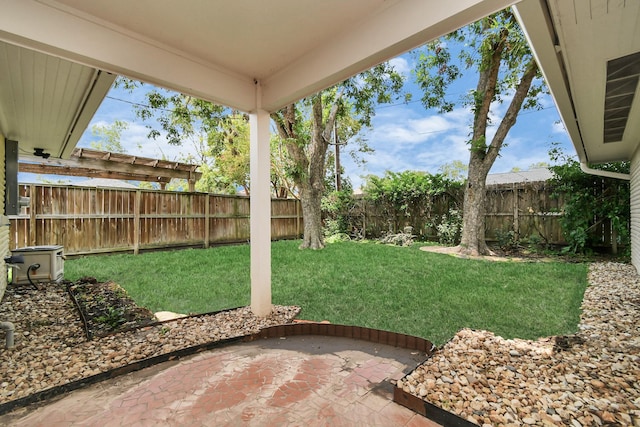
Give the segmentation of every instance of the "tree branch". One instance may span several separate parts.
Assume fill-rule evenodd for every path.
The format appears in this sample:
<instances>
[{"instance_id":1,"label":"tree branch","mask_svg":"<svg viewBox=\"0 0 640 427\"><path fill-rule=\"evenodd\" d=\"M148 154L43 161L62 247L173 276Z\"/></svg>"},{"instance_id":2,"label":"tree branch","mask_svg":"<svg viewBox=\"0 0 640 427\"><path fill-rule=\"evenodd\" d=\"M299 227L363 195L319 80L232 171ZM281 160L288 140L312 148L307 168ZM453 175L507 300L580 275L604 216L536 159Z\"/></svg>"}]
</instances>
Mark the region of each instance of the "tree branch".
<instances>
[{"instance_id":1,"label":"tree branch","mask_svg":"<svg viewBox=\"0 0 640 427\"><path fill-rule=\"evenodd\" d=\"M504 28L500 33L498 41L494 43L491 55L484 60L480 66L480 74L475 97L482 96L482 100L479 104L476 99L476 109L474 113L473 141L477 141L486 136L486 130L488 123L488 117L491 104L495 96L497 81L499 74L502 53L505 47L508 31ZM478 148L472 146L472 150Z\"/></svg>"},{"instance_id":2,"label":"tree branch","mask_svg":"<svg viewBox=\"0 0 640 427\"><path fill-rule=\"evenodd\" d=\"M502 121L501 122L490 144L483 162L490 167L497 157L505 139L509 131L516 122L518 114L527 95L531 86L533 80L536 76L538 72L538 67L534 59L532 57L517 87L514 95Z\"/></svg>"}]
</instances>

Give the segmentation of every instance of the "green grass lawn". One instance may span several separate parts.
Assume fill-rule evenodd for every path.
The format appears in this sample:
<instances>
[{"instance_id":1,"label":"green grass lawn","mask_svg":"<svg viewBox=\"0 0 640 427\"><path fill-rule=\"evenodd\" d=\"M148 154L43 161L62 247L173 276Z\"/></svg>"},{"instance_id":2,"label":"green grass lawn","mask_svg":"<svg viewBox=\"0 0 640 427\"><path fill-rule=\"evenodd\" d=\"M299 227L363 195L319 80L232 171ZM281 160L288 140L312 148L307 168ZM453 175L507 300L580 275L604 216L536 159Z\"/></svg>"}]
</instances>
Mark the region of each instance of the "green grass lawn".
<instances>
[{"instance_id":1,"label":"green grass lawn","mask_svg":"<svg viewBox=\"0 0 640 427\"><path fill-rule=\"evenodd\" d=\"M301 318L384 329L424 337L439 345L447 341L462 327L486 329L504 337L533 339L543 336L572 333L577 330L581 303L586 284L587 264L493 262L458 259L448 255L423 252L416 247L405 248L369 243L348 242L331 244L321 251L298 251L299 241L281 241L272 244L272 290L274 304L302 306ZM65 262L65 279L76 280L83 276L93 276L102 281L112 280L124 287L138 304L155 311L167 310L184 313L203 313L250 304L249 246L242 245L133 255L92 256Z\"/></svg>"}]
</instances>

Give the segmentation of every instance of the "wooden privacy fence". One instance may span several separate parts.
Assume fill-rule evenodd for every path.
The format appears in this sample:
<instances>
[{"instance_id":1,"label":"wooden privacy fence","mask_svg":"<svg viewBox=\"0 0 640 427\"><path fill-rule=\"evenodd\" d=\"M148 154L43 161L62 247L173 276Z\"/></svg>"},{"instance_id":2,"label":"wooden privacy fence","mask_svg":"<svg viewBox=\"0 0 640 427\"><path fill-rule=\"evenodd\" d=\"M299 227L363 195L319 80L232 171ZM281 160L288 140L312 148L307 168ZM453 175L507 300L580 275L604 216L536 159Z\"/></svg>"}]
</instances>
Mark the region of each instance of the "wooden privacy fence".
<instances>
[{"instance_id":1,"label":"wooden privacy fence","mask_svg":"<svg viewBox=\"0 0 640 427\"><path fill-rule=\"evenodd\" d=\"M487 195L485 207L485 231L487 240L499 240L499 234L513 231L515 239L527 239L533 236L538 236L544 243L559 245L566 244L562 231L560 221L565 198L561 195L555 199L551 197L553 190L547 182L535 182L530 183L503 184L487 186Z\"/></svg>"},{"instance_id":2,"label":"wooden privacy fence","mask_svg":"<svg viewBox=\"0 0 640 427\"><path fill-rule=\"evenodd\" d=\"M10 249L28 246L53 245L63 245L66 254L72 255L92 253L131 251L135 253L145 250L173 247L208 247L215 244L245 242L249 240L249 198L244 196L231 196L200 193L171 192L113 188L93 188L38 184L20 186L20 195L30 198L29 206L19 215L10 217ZM301 208L298 199L273 199L271 205L271 231L273 239L298 238L303 228Z\"/></svg>"},{"instance_id":3,"label":"wooden privacy fence","mask_svg":"<svg viewBox=\"0 0 640 427\"><path fill-rule=\"evenodd\" d=\"M524 183L493 185L488 186L485 208L485 230L487 241L497 241L501 233L513 232L514 239L522 239L539 238L541 242L556 245L566 245L560 221L566 198L562 195L556 198L551 197L553 190L548 182L529 182ZM390 231L395 232L401 231L404 226L412 226L414 234L432 240L437 240L436 230L432 224L438 224L443 215L451 209L457 209L462 212L463 192L459 194L447 194L434 197L427 205L427 209L423 206L406 215L395 212L395 216L389 213L387 208L361 198L347 215L351 224L358 234L372 238L380 236L382 232ZM595 244L607 247L612 245L612 228L609 220L600 221L596 218L593 222L600 224L589 232Z\"/></svg>"},{"instance_id":4,"label":"wooden privacy fence","mask_svg":"<svg viewBox=\"0 0 640 427\"><path fill-rule=\"evenodd\" d=\"M136 252L147 250L175 247L208 247L216 244L245 242L249 240L249 197L130 189L93 188L38 184L20 186L20 195L30 197L29 207L20 215L11 216L10 241L11 249L28 246L45 245L63 245L67 255L124 251ZM544 243L560 245L566 244L560 223L565 197L551 198L552 189L547 182L488 185L486 204L486 238L491 241L497 241L500 233L514 232L514 239L526 239L537 235ZM374 238L389 230L396 232L410 224L414 229L414 233L429 239L438 240L433 224L451 209L461 209L462 194L439 195L425 205L409 211L408 216L380 206L361 198L345 213L353 232L361 237ZM274 240L300 237L304 228L300 202L294 199L273 199L271 206L271 233ZM611 222L603 219L590 233L594 241L605 247L613 246Z\"/></svg>"}]
</instances>

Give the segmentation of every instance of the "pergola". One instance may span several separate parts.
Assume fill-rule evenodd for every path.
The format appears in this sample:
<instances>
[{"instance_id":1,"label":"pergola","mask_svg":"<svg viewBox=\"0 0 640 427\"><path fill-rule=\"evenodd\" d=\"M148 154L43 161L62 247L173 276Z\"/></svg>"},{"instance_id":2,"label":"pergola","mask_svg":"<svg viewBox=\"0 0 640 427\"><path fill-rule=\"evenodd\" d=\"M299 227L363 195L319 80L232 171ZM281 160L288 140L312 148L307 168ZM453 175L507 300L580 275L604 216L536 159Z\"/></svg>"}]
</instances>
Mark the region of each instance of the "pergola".
<instances>
[{"instance_id":1,"label":"pergola","mask_svg":"<svg viewBox=\"0 0 640 427\"><path fill-rule=\"evenodd\" d=\"M173 178L187 180L189 192L195 191L195 182L201 178L202 174L197 171L197 165L150 158L83 148L75 148L69 159L51 158L44 159L36 156L22 156L19 165L19 171L23 172L54 175L80 176L84 177L156 182L164 189L167 183Z\"/></svg>"}]
</instances>

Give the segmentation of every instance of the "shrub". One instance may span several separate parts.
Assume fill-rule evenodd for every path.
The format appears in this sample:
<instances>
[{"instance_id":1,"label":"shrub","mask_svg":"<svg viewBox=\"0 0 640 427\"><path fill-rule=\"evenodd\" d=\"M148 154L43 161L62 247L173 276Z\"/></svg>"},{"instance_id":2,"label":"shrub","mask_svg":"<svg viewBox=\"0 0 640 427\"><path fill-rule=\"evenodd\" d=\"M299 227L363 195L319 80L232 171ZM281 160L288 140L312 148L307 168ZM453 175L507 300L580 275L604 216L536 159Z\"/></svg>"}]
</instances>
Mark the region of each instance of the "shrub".
<instances>
[{"instance_id":1,"label":"shrub","mask_svg":"<svg viewBox=\"0 0 640 427\"><path fill-rule=\"evenodd\" d=\"M458 244L460 240L462 228L462 216L459 210L455 209L450 209L448 214L444 214L438 218L436 215L435 219L436 223L430 223L426 225L435 228L438 240L441 244L450 245L452 246Z\"/></svg>"},{"instance_id":2,"label":"shrub","mask_svg":"<svg viewBox=\"0 0 640 427\"><path fill-rule=\"evenodd\" d=\"M495 234L499 248L505 251L509 251L515 249L518 243L515 232L507 229L508 230L496 230Z\"/></svg>"},{"instance_id":3,"label":"shrub","mask_svg":"<svg viewBox=\"0 0 640 427\"><path fill-rule=\"evenodd\" d=\"M617 234L617 243L625 245L629 244L630 216L630 189L628 181L593 176L582 172L578 161L556 148L551 150L550 157L559 164L550 168L554 175L551 183L554 188L553 196L557 198L564 196L565 202L561 224L565 238L569 244L565 251L576 253L583 253L596 243L600 243L591 232L605 220L609 220L613 231ZM630 162L616 162L598 165L599 169L615 172L629 173Z\"/></svg>"},{"instance_id":4,"label":"shrub","mask_svg":"<svg viewBox=\"0 0 640 427\"><path fill-rule=\"evenodd\" d=\"M378 206L390 225L390 231L396 231L406 224L410 224L420 235L420 228L424 222L424 218L431 217L435 200L446 193L454 200L458 198L462 184L446 178L440 174L432 175L424 172L408 171L397 173L387 171L383 177L368 176L364 190L366 198Z\"/></svg>"},{"instance_id":5,"label":"shrub","mask_svg":"<svg viewBox=\"0 0 640 427\"><path fill-rule=\"evenodd\" d=\"M348 236L351 230L350 218L349 213L356 203L350 190L344 190L342 191L334 191L329 193L323 197L321 207L324 220L324 228L323 232L325 237L328 237L339 234L345 234Z\"/></svg>"}]
</instances>

